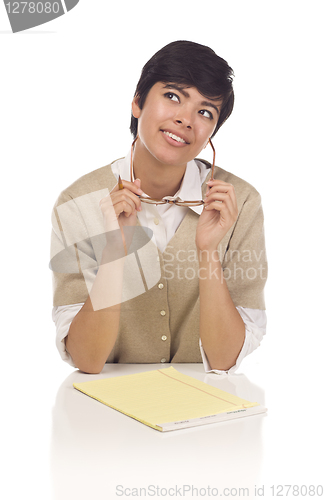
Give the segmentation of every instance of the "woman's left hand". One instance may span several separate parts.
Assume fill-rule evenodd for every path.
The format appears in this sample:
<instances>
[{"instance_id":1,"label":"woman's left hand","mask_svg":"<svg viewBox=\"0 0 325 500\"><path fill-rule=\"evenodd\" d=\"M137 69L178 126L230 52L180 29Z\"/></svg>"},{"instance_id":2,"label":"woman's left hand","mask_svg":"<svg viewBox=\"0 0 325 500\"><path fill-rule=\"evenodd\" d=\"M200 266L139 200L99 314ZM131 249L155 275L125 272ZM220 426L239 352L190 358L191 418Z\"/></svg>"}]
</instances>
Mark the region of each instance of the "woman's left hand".
<instances>
[{"instance_id":1,"label":"woman's left hand","mask_svg":"<svg viewBox=\"0 0 325 500\"><path fill-rule=\"evenodd\" d=\"M233 185L220 180L213 180L207 182L208 188L204 202L204 208L198 222L196 234L196 245L199 250L207 250L212 251L216 250L222 239L230 228L235 222L238 216L238 210L235 192Z\"/></svg>"}]
</instances>

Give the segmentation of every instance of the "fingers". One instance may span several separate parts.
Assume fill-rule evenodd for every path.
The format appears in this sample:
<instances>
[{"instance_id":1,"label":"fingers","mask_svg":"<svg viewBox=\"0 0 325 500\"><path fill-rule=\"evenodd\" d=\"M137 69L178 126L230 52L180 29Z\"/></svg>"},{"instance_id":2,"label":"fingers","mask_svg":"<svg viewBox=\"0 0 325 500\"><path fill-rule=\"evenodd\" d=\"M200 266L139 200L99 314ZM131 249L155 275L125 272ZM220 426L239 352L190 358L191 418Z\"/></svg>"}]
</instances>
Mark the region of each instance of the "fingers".
<instances>
[{"instance_id":1,"label":"fingers","mask_svg":"<svg viewBox=\"0 0 325 500\"><path fill-rule=\"evenodd\" d=\"M141 182L138 178L133 183L123 180L123 189L119 189L118 183L114 187L110 193L110 196L106 197L101 200L100 204L102 211L106 210L108 206L113 206L117 217L121 214L125 215L126 218L133 214L137 211L141 211L141 202L138 195L144 194L140 188Z\"/></svg>"},{"instance_id":2,"label":"fingers","mask_svg":"<svg viewBox=\"0 0 325 500\"><path fill-rule=\"evenodd\" d=\"M141 189L140 190L141 183L140 179L136 179L134 182L126 181L127 180L122 180L122 182L124 189L127 189L137 195L142 195L143 193ZM111 193L118 191L119 191L119 187L118 183L117 183L112 190Z\"/></svg>"},{"instance_id":3,"label":"fingers","mask_svg":"<svg viewBox=\"0 0 325 500\"><path fill-rule=\"evenodd\" d=\"M234 221L238 218L238 213L237 202L234 187L233 185L219 180L213 180L208 182L208 189L204 201L206 210L215 210L219 211L223 215L229 217Z\"/></svg>"},{"instance_id":4,"label":"fingers","mask_svg":"<svg viewBox=\"0 0 325 500\"><path fill-rule=\"evenodd\" d=\"M136 212L141 210L141 203L139 199L126 192L122 192L115 195L111 195L112 197L113 204L117 217L123 213L127 217L128 217Z\"/></svg>"},{"instance_id":5,"label":"fingers","mask_svg":"<svg viewBox=\"0 0 325 500\"><path fill-rule=\"evenodd\" d=\"M217 199L220 193L220 201L224 201L225 197L222 197L222 194L225 194L229 196L232 201L234 205L237 205L236 197L234 187L233 185L219 180L214 180L207 183L208 187L206 195L206 199L207 199L209 203L211 199ZM218 194L216 197L217 192Z\"/></svg>"}]
</instances>

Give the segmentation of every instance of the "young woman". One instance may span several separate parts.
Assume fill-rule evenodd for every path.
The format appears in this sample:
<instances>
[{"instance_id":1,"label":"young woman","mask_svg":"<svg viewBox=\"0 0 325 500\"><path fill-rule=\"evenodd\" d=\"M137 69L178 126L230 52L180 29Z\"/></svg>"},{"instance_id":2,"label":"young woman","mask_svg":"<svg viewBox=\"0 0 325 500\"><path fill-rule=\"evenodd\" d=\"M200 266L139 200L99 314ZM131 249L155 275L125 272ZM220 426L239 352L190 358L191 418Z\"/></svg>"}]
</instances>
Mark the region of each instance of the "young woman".
<instances>
[{"instance_id":1,"label":"young woman","mask_svg":"<svg viewBox=\"0 0 325 500\"><path fill-rule=\"evenodd\" d=\"M232 112L234 99L231 67L208 47L187 41L177 41L168 45L155 54L144 67L132 103L131 131L135 140L128 156L82 177L61 194L54 208L51 264L54 272L54 302L53 317L57 327L57 344L62 358L86 373L99 373L106 362L138 363L203 362L206 371L235 371L243 358L258 346L265 332L265 308L263 294L267 270L264 242L263 219L260 196L252 186L227 171L196 158L206 146L213 147L211 139Z\"/></svg>"}]
</instances>

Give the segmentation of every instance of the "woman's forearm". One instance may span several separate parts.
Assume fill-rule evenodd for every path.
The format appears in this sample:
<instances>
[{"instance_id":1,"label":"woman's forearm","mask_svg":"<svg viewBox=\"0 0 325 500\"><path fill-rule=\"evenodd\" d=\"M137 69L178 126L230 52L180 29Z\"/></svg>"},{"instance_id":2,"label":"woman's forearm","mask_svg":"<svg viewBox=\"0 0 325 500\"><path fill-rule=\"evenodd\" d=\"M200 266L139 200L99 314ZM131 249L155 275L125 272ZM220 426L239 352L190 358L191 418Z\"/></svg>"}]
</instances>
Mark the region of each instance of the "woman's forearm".
<instances>
[{"instance_id":1,"label":"woman's forearm","mask_svg":"<svg viewBox=\"0 0 325 500\"><path fill-rule=\"evenodd\" d=\"M212 369L227 370L234 365L243 345L245 337L245 325L232 300L225 280L220 262L213 259L213 254L202 252L199 261L199 279L200 301L200 336L204 350L206 354Z\"/></svg>"},{"instance_id":2,"label":"woman's forearm","mask_svg":"<svg viewBox=\"0 0 325 500\"><path fill-rule=\"evenodd\" d=\"M123 181L122 190L118 182L109 195L100 200L100 205L103 215L106 232L107 244L103 252L102 261L87 300L82 308L71 323L66 342L66 347L75 364L80 370L90 373L99 373L103 367L114 346L118 334L123 281L124 261L131 243L136 222L136 213L141 210L141 203L137 195L142 194L140 187L140 180L136 179L134 183Z\"/></svg>"},{"instance_id":3,"label":"woman's forearm","mask_svg":"<svg viewBox=\"0 0 325 500\"><path fill-rule=\"evenodd\" d=\"M66 341L66 348L73 360L76 366L81 370L88 373L99 373L102 369L108 357L114 346L117 337L119 325L121 297L122 293L123 273L124 263L122 258L110 263L108 258L106 263L102 263L99 267L98 272L89 295L83 307L72 321Z\"/></svg>"}]
</instances>

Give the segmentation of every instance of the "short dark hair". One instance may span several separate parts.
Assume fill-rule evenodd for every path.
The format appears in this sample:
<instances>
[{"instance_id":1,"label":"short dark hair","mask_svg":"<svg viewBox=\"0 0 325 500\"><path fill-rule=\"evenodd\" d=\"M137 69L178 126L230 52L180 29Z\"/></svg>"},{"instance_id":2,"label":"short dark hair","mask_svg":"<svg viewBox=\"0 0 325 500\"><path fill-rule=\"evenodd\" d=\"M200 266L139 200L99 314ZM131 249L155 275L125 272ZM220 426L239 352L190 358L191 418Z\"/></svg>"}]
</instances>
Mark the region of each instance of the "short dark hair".
<instances>
[{"instance_id":1,"label":"short dark hair","mask_svg":"<svg viewBox=\"0 0 325 500\"><path fill-rule=\"evenodd\" d=\"M232 83L234 74L232 69L225 60L218 56L211 48L194 42L181 40L170 43L158 51L144 66L134 95L139 97L138 104L141 110L151 88L158 82L173 83L194 87L205 97L211 99L222 99L222 105L219 119L216 127L211 137L213 137L232 112L234 103L234 95ZM130 128L131 132L135 138L137 136L138 120L132 114Z\"/></svg>"}]
</instances>

